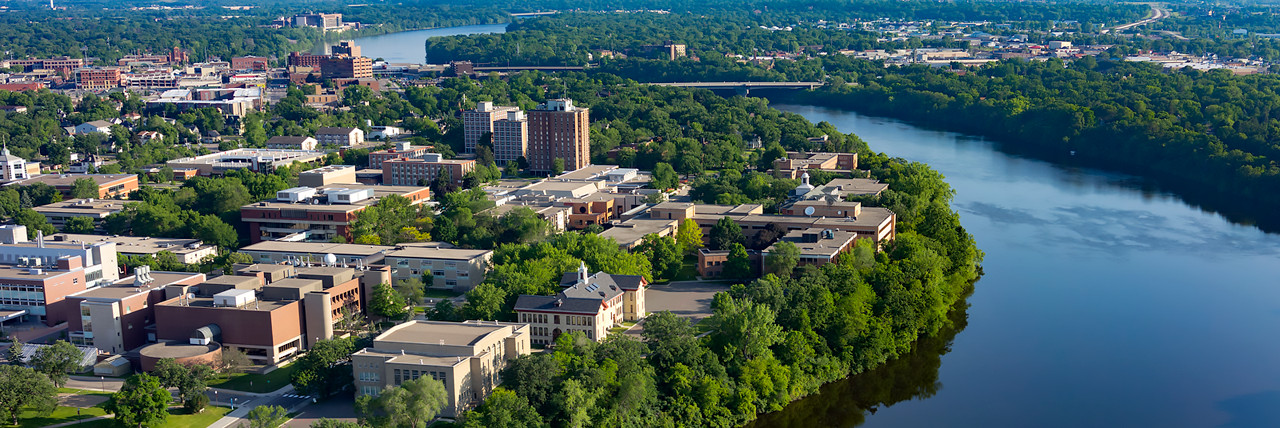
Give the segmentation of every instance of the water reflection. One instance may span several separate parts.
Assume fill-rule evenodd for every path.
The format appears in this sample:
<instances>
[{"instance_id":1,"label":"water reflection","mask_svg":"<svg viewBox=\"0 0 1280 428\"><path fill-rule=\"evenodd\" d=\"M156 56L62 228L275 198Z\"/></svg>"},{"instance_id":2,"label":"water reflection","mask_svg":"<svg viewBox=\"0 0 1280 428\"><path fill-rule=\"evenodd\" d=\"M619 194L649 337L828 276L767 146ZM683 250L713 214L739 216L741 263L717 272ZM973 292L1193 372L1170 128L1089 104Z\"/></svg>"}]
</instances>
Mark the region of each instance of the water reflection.
<instances>
[{"instance_id":1,"label":"water reflection","mask_svg":"<svg viewBox=\"0 0 1280 428\"><path fill-rule=\"evenodd\" d=\"M765 414L746 427L751 428L793 428L854 427L862 425L868 415L903 401L930 398L943 387L938 375L941 364L941 356L949 352L955 336L968 325L967 300L961 300L949 314L953 326L940 330L936 335L920 339L911 352L889 362L874 370L823 386L819 393L794 402L779 412Z\"/></svg>"}]
</instances>

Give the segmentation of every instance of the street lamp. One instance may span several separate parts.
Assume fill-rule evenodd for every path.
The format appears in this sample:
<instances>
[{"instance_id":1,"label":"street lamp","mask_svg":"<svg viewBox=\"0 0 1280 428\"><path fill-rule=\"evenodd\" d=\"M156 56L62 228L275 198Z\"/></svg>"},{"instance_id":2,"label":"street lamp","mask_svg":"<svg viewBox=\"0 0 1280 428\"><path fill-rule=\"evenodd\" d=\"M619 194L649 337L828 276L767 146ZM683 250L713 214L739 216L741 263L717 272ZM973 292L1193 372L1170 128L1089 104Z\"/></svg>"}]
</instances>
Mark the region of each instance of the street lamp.
<instances>
[{"instance_id":1,"label":"street lamp","mask_svg":"<svg viewBox=\"0 0 1280 428\"><path fill-rule=\"evenodd\" d=\"M105 383L105 378L104 376L100 376L100 381L102 385L102 389L105 393L106 390Z\"/></svg>"}]
</instances>

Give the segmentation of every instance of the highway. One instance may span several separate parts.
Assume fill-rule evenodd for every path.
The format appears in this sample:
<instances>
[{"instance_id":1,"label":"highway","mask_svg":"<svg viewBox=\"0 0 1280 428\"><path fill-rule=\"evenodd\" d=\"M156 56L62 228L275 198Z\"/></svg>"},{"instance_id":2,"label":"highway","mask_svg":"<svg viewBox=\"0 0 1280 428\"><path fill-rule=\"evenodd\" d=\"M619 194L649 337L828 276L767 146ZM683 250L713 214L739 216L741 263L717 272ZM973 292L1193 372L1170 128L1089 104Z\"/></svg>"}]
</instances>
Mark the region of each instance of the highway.
<instances>
[{"instance_id":1,"label":"highway","mask_svg":"<svg viewBox=\"0 0 1280 428\"><path fill-rule=\"evenodd\" d=\"M1146 3L1151 7L1153 12L1152 16L1142 20L1131 23L1120 25L1112 28L1109 30L1122 31L1138 26L1144 25L1170 16L1170 12L1157 3Z\"/></svg>"}]
</instances>

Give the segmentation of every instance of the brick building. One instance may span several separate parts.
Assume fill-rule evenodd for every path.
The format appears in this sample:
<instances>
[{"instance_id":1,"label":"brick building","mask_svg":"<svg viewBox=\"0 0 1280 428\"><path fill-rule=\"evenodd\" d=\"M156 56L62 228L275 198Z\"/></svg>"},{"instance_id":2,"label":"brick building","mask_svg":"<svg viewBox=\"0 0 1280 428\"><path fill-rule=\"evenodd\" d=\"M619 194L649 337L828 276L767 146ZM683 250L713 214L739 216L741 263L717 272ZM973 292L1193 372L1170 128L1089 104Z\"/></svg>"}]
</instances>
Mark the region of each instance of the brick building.
<instances>
[{"instance_id":1,"label":"brick building","mask_svg":"<svg viewBox=\"0 0 1280 428\"><path fill-rule=\"evenodd\" d=\"M412 159L399 158L383 161L382 165L383 177L383 183L388 185L409 186L420 185L420 183L430 183L443 171L448 171L453 182L460 185L464 182L462 177L475 169L476 160L447 160L437 153L429 153L420 158Z\"/></svg>"},{"instance_id":2,"label":"brick building","mask_svg":"<svg viewBox=\"0 0 1280 428\"><path fill-rule=\"evenodd\" d=\"M574 106L571 99L552 99L532 111L528 112L528 158L531 170L541 172L553 172L556 158L564 161L563 171L571 171L590 165L589 140L589 109Z\"/></svg>"}]
</instances>

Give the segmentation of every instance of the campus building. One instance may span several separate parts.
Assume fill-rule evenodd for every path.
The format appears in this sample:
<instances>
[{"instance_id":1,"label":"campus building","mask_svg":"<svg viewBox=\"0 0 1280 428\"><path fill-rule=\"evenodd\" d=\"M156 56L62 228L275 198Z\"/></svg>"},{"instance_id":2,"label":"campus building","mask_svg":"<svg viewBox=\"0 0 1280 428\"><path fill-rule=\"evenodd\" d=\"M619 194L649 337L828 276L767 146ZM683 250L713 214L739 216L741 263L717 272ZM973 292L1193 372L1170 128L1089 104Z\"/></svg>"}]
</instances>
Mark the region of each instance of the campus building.
<instances>
[{"instance_id":1,"label":"campus building","mask_svg":"<svg viewBox=\"0 0 1280 428\"><path fill-rule=\"evenodd\" d=\"M389 282L389 271L377 269L361 270L337 267L329 263L319 267L304 267L289 265L237 265L235 274L209 278L198 284L165 287L166 300L154 306L157 348L186 344L202 346L213 344L242 351L256 364L276 364L293 358L319 341L334 338L336 326L348 313L363 313L366 309L363 303L376 285ZM144 347L142 351L144 369L147 365L146 356L157 354Z\"/></svg>"},{"instance_id":2,"label":"campus building","mask_svg":"<svg viewBox=\"0 0 1280 428\"><path fill-rule=\"evenodd\" d=\"M563 171L574 171L590 164L589 110L585 108L575 106L571 99L552 99L540 105L535 110L528 112L528 158L531 171L553 172L556 158L563 161Z\"/></svg>"},{"instance_id":3,"label":"campus building","mask_svg":"<svg viewBox=\"0 0 1280 428\"><path fill-rule=\"evenodd\" d=\"M128 256L133 257L150 256L154 257L161 252L168 252L173 254L179 262L187 264L198 264L206 258L217 255L217 246L207 245L199 239L181 238L147 237L114 235L110 236L100 235L59 233L49 236L50 242L77 244L90 244L110 242L116 244L116 251L119 256Z\"/></svg>"},{"instance_id":4,"label":"campus building","mask_svg":"<svg viewBox=\"0 0 1280 428\"><path fill-rule=\"evenodd\" d=\"M40 233L34 242L28 240L27 227L19 225L0 225L0 311L14 311L34 316L51 326L66 320L72 311L65 308L65 297L92 287L113 282L119 279L116 249L114 243L75 244L62 242L48 242Z\"/></svg>"},{"instance_id":5,"label":"campus building","mask_svg":"<svg viewBox=\"0 0 1280 428\"><path fill-rule=\"evenodd\" d=\"M388 185L409 186L429 184L441 174L446 172L455 184L460 185L464 184L464 176L474 170L476 166L476 160L450 159L444 159L440 153L428 153L419 158L396 158L383 161L381 165L383 174L383 183Z\"/></svg>"},{"instance_id":6,"label":"campus building","mask_svg":"<svg viewBox=\"0 0 1280 428\"><path fill-rule=\"evenodd\" d=\"M90 218L98 227L107 216L125 210L123 201L111 199L90 199L71 199L35 207L33 209L47 218L54 227L61 229L70 218L84 217Z\"/></svg>"},{"instance_id":7,"label":"campus building","mask_svg":"<svg viewBox=\"0 0 1280 428\"><path fill-rule=\"evenodd\" d=\"M302 136L277 136L269 138L265 146L270 149L312 150L317 150L318 142L315 138Z\"/></svg>"},{"instance_id":8,"label":"campus building","mask_svg":"<svg viewBox=\"0 0 1280 428\"><path fill-rule=\"evenodd\" d=\"M295 163L319 163L327 153L320 151L280 149L263 149L241 148L232 150L204 155L175 159L165 163L174 170L187 169L195 170L202 176L221 175L231 170L246 169L256 172L269 173L280 167L289 166Z\"/></svg>"},{"instance_id":9,"label":"campus building","mask_svg":"<svg viewBox=\"0 0 1280 428\"><path fill-rule=\"evenodd\" d=\"M392 195L404 196L414 205L422 204L429 199L429 189L425 187L405 186L377 186L349 183L340 183L317 187L299 187L278 191L276 200L259 202L241 207L242 221L248 225L251 243L272 240L327 242L337 236L352 239L350 227L359 212L377 203L380 199Z\"/></svg>"},{"instance_id":10,"label":"campus building","mask_svg":"<svg viewBox=\"0 0 1280 428\"><path fill-rule=\"evenodd\" d=\"M29 162L25 159L11 154L6 145L0 152L0 180L21 180L29 178L40 173L38 162Z\"/></svg>"},{"instance_id":11,"label":"campus building","mask_svg":"<svg viewBox=\"0 0 1280 428\"><path fill-rule=\"evenodd\" d=\"M464 131L464 150L468 153L474 153L481 137L486 133L494 134L494 123L499 120L508 118L508 113L520 111L518 107L510 106L496 106L490 101L479 101L475 109L462 112Z\"/></svg>"},{"instance_id":12,"label":"campus building","mask_svg":"<svg viewBox=\"0 0 1280 428\"><path fill-rule=\"evenodd\" d=\"M70 195L77 180L84 179L92 180L98 187L99 198L105 198L124 197L139 188L138 176L133 174L46 174L44 175L37 175L27 179L8 182L4 185L21 186L27 186L40 183L52 186L65 196Z\"/></svg>"},{"instance_id":13,"label":"campus building","mask_svg":"<svg viewBox=\"0 0 1280 428\"><path fill-rule=\"evenodd\" d=\"M340 147L350 147L359 145L364 143L365 139L364 131L358 128L332 127L327 127L318 129L315 137L321 146L325 146L334 145Z\"/></svg>"},{"instance_id":14,"label":"campus building","mask_svg":"<svg viewBox=\"0 0 1280 428\"><path fill-rule=\"evenodd\" d=\"M467 291L484 281L493 250L445 248L427 242L426 245L403 244L386 253L384 263L392 269L392 275L395 280L420 279L425 275L431 275L432 281L427 287L451 289L458 291Z\"/></svg>"},{"instance_id":15,"label":"campus building","mask_svg":"<svg viewBox=\"0 0 1280 428\"><path fill-rule=\"evenodd\" d=\"M747 238L751 238L774 223L788 231L806 230L816 228L857 233L859 238L873 239L876 243L892 240L896 233L896 214L884 207L862 207L860 203L847 201L830 203L819 201L799 202L781 210L783 215L763 215L763 205L745 204L732 206L675 202L666 202L649 207L645 213L636 213L628 219L617 223L603 232L600 236L611 238L626 248L633 248L640 243L645 235L652 233L662 236L673 236L683 219L693 219L703 231L704 239L708 238L711 230L720 219L728 217L742 229ZM788 214L797 208L799 214Z\"/></svg>"},{"instance_id":16,"label":"campus building","mask_svg":"<svg viewBox=\"0 0 1280 428\"><path fill-rule=\"evenodd\" d=\"M352 355L352 367L356 396L377 395L386 388L400 385L406 381L429 377L442 383L447 393L448 403L439 415L445 417L455 417L481 403L502 381L500 373L510 360L530 353L530 325L492 321L466 321L462 323L418 320L401 323L374 338L372 346L361 350Z\"/></svg>"},{"instance_id":17,"label":"campus building","mask_svg":"<svg viewBox=\"0 0 1280 428\"><path fill-rule=\"evenodd\" d=\"M796 152L787 152L786 157L775 160L773 164L775 176L779 178L797 179L808 170L819 170L849 172L857 169L858 162L857 153Z\"/></svg>"},{"instance_id":18,"label":"campus building","mask_svg":"<svg viewBox=\"0 0 1280 428\"><path fill-rule=\"evenodd\" d=\"M560 335L573 331L581 332L588 339L600 341L608 334L609 329L628 321L633 322L644 318L647 314L645 307L645 291L649 283L640 275L613 275L601 272L589 276L584 263L577 272L566 273L561 280L562 291L553 296L520 295L514 307L519 322L527 323L531 326L532 344L553 344Z\"/></svg>"},{"instance_id":19,"label":"campus building","mask_svg":"<svg viewBox=\"0 0 1280 428\"><path fill-rule=\"evenodd\" d=\"M379 169L383 167L383 162L394 159L402 158L405 159L419 159L425 157L430 153L428 147L422 146L412 146L406 142L396 143L392 148L384 150L373 151L368 154L368 168L373 169Z\"/></svg>"},{"instance_id":20,"label":"campus building","mask_svg":"<svg viewBox=\"0 0 1280 428\"><path fill-rule=\"evenodd\" d=\"M133 276L123 278L111 284L78 292L67 296L67 309L76 312L67 317L68 336L72 344L95 347L104 352L119 354L156 341L154 307L165 300L165 288L174 285L197 285L205 280L205 275L201 273L173 272L151 272L147 266L141 266L135 271Z\"/></svg>"}]
</instances>

